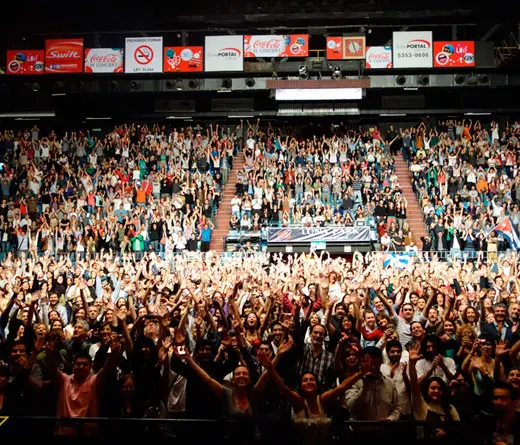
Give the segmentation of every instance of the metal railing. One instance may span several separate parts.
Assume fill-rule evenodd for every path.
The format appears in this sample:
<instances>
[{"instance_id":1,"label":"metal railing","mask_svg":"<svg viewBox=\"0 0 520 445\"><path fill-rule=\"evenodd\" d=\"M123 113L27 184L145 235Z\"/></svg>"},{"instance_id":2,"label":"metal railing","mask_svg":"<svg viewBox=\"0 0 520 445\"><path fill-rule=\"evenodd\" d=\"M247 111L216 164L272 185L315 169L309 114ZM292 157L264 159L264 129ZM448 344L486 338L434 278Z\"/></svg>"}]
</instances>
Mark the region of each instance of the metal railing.
<instances>
[{"instance_id":1,"label":"metal railing","mask_svg":"<svg viewBox=\"0 0 520 445\"><path fill-rule=\"evenodd\" d=\"M479 261L485 264L504 261L504 260L520 262L520 256L515 256L514 251L501 251L496 253L484 251L444 250L446 251L421 251L423 250L405 252L392 250L379 250L379 249L370 253L370 255L384 258L390 254L401 256L407 256L415 260L432 261L430 260L436 259L442 261L457 261L464 262L481 260Z\"/></svg>"},{"instance_id":2,"label":"metal railing","mask_svg":"<svg viewBox=\"0 0 520 445\"><path fill-rule=\"evenodd\" d=\"M458 443L462 440L471 441L472 445L483 444L487 432L480 429L478 424L440 424L411 421L383 422L336 421L326 418L291 421L273 417L207 420L195 419L76 418L20 417L9 417L0 427L0 443L6 444L17 443L55 443L59 442L68 444L91 443L94 438L100 443L152 443L157 441L174 440L176 444L213 443L270 445L300 443L321 445L328 444L362 443L366 445L386 443L399 443L400 445L428 443L434 438L436 428L442 428L448 435L440 443Z\"/></svg>"}]
</instances>

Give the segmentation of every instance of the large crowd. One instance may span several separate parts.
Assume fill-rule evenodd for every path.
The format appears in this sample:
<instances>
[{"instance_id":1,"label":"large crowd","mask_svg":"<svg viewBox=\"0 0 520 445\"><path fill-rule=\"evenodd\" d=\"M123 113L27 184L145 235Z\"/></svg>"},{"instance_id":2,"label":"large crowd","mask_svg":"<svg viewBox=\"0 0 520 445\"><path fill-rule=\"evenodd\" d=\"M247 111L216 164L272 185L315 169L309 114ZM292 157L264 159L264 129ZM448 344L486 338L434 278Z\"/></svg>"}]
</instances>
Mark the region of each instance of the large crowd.
<instances>
[{"instance_id":1,"label":"large crowd","mask_svg":"<svg viewBox=\"0 0 520 445\"><path fill-rule=\"evenodd\" d=\"M435 255L415 258L406 265L387 263L381 253L354 254L351 260L322 254L266 255L266 262L236 258L225 261L208 250L214 215L237 150L245 150L245 170L237 188L234 217L280 224L350 224L358 218L372 218L383 236L396 226L398 238L406 231L406 207L393 167L393 156L404 149L420 199L429 198L429 185L422 189L421 181L432 181L431 172L415 168L422 162L438 163L450 183L452 172L437 155L446 152L448 161L470 147L457 140L455 123L429 133L428 150L416 143L427 130L423 125L400 134L391 127L383 138L377 128L352 130L342 126L320 136L292 138L289 131L249 122L232 129L222 127L171 129L133 125L117 127L102 140L87 132L41 137L36 127L25 132L5 132L0 139L2 159L2 261L0 265L0 414L9 416L205 418L255 416L327 424L331 418L376 421L418 420L432 422L431 437L441 438L456 434L453 423L477 420L502 438L519 434L520 356L520 288L517 252L457 261L440 261ZM455 206L445 201L451 195L441 191L432 215L436 223ZM480 204L490 212L505 200L485 195ZM464 126L460 138L467 134L484 139L482 131L471 122ZM518 132L518 125L507 129L504 137L508 144ZM505 165L501 175L517 172ZM475 148L491 151L477 140ZM470 220L461 206L463 224Z\"/></svg>"},{"instance_id":2,"label":"large crowd","mask_svg":"<svg viewBox=\"0 0 520 445\"><path fill-rule=\"evenodd\" d=\"M353 261L317 253L271 258L263 264L246 259L223 261L211 253L189 258L178 256L169 264L156 254L137 259L104 254L101 258L75 261L44 256L37 260L9 255L1 270L0 413L12 416L37 415L68 417L117 417L214 418L220 416L273 416L286 419L327 421L331 417L360 420L428 420L446 422L446 429L435 430L434 435L443 436L452 422L470 421L478 416L507 422L507 431L518 432L517 397L520 391L519 351L520 295L516 255L510 264L501 256L493 267L487 264L417 260L406 268L385 267L381 254L354 255Z\"/></svg>"},{"instance_id":3,"label":"large crowd","mask_svg":"<svg viewBox=\"0 0 520 445\"><path fill-rule=\"evenodd\" d=\"M420 202L429 234L427 246L436 251L442 251L474 257L481 251L492 255L511 247L501 233L495 231L496 225L508 216L516 228L520 222L519 200L520 196L520 182L518 174L518 151L520 147L520 125L516 122L510 125L508 121L501 133L499 123L493 120L489 126L484 126L477 120L465 119L461 121L449 120L441 121L429 129L424 124L402 132L403 150L409 162L414 189Z\"/></svg>"},{"instance_id":4,"label":"large crowd","mask_svg":"<svg viewBox=\"0 0 520 445\"><path fill-rule=\"evenodd\" d=\"M356 221L363 220L375 227L376 222L382 219L397 223L402 230L406 217L406 201L401 194L389 147L396 140L386 141L375 127L355 130L345 128L334 130L332 134L297 138L292 135L281 135L270 123L265 134L266 141L254 139L252 132L244 144L245 168L239 172L235 195L232 200L233 228L247 229L264 225L277 226L300 225L306 227L318 227L327 225L352 226Z\"/></svg>"}]
</instances>

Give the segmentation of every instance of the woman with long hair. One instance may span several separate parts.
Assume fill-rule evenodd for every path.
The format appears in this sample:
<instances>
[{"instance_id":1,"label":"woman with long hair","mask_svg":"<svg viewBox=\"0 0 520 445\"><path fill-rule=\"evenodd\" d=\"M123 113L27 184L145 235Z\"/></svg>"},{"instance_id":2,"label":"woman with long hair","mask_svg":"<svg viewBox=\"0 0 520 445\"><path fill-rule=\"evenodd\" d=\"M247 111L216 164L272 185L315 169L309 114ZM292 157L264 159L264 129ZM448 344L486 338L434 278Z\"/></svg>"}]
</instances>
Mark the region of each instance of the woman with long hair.
<instances>
[{"instance_id":1,"label":"woman with long hair","mask_svg":"<svg viewBox=\"0 0 520 445\"><path fill-rule=\"evenodd\" d=\"M300 382L300 391L296 392L290 389L285 383L274 367L272 363L263 351L259 351L256 356L271 377L272 381L279 387L283 396L285 396L292 406L293 412L292 416L294 421L300 421L306 419L324 419L328 418L325 408L334 402L357 381L363 376L363 372L360 371L345 379L337 386L334 389L321 393L317 377L311 373L306 373L302 375Z\"/></svg>"},{"instance_id":2,"label":"woman with long hair","mask_svg":"<svg viewBox=\"0 0 520 445\"><path fill-rule=\"evenodd\" d=\"M439 423L459 422L460 418L458 413L454 406L450 403L450 395L448 387L444 381L438 377L431 377L420 383L417 374L416 365L422 356L420 352L421 345L418 343L409 349L409 373L411 386L412 400L412 404L415 420L425 421ZM446 437L447 433L445 429L435 428L432 434L433 437L438 438Z\"/></svg>"},{"instance_id":3,"label":"woman with long hair","mask_svg":"<svg viewBox=\"0 0 520 445\"><path fill-rule=\"evenodd\" d=\"M249 369L241 363L234 369L231 382L231 386L225 386L208 375L206 371L196 362L184 346L179 346L174 349L174 353L180 358L185 360L188 365L201 380L210 390L214 394L218 397L225 398L228 415L240 417L251 417L253 414L253 407L251 389L251 381Z\"/></svg>"}]
</instances>

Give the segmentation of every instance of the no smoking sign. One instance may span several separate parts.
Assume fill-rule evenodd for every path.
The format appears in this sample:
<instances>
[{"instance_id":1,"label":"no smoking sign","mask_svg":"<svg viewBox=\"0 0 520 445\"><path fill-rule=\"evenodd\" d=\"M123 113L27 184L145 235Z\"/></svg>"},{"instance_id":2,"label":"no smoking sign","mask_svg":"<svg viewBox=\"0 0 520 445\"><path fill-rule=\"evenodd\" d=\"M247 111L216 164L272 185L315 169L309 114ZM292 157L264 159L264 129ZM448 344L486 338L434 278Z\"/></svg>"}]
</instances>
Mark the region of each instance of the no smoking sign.
<instances>
[{"instance_id":1,"label":"no smoking sign","mask_svg":"<svg viewBox=\"0 0 520 445\"><path fill-rule=\"evenodd\" d=\"M141 37L137 38L126 38L125 53L127 56L125 59L125 73L159 73L163 71L163 59L162 55L163 49L163 44L162 37Z\"/></svg>"},{"instance_id":2,"label":"no smoking sign","mask_svg":"<svg viewBox=\"0 0 520 445\"><path fill-rule=\"evenodd\" d=\"M138 47L137 47L134 53L134 58L136 62L142 65L146 65L150 63L153 59L154 58L154 54L153 50L150 46L146 45L142 45Z\"/></svg>"}]
</instances>

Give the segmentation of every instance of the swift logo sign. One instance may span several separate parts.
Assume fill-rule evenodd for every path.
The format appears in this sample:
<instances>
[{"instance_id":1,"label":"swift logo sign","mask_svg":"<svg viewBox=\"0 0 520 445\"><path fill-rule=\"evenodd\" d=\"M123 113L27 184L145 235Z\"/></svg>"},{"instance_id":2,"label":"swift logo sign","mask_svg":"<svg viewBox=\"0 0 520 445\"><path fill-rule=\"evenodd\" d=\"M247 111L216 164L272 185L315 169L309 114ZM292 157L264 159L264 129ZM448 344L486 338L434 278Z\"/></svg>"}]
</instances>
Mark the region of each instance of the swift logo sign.
<instances>
[{"instance_id":1,"label":"swift logo sign","mask_svg":"<svg viewBox=\"0 0 520 445\"><path fill-rule=\"evenodd\" d=\"M83 39L58 39L54 40L46 40L45 61L45 73L81 73L83 70Z\"/></svg>"}]
</instances>

